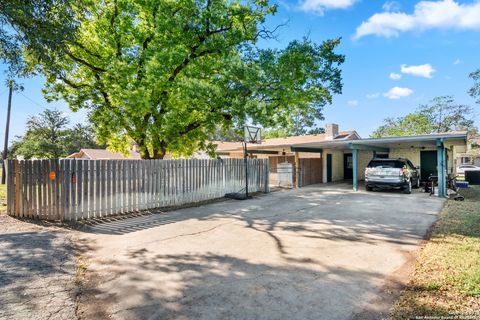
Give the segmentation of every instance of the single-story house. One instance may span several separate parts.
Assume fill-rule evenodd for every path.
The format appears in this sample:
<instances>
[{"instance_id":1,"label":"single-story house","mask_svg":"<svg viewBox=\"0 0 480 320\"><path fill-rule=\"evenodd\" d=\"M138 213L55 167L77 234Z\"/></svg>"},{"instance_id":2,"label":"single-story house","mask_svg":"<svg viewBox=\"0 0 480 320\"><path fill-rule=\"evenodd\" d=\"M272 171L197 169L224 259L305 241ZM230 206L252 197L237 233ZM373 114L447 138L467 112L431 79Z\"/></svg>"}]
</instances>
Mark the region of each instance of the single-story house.
<instances>
[{"instance_id":1,"label":"single-story house","mask_svg":"<svg viewBox=\"0 0 480 320\"><path fill-rule=\"evenodd\" d=\"M431 173L438 173L439 179L439 196L446 196L447 174L455 174L457 154L466 152L467 144L467 131L441 133L416 136L373 138L362 139L355 131L339 131L337 124L328 124L324 134L313 135L264 140L261 144L249 144L247 151L250 156L260 158L268 158L270 165L270 179L275 184L278 180L277 165L283 162L292 163L294 167L294 183L297 187L315 183L324 183L351 179L354 190L358 190L358 181L365 179L364 172L370 160L375 157L396 158L407 158L416 166L420 166L421 178L425 182ZM242 143L218 142L217 149L219 156L226 157L243 157Z\"/></svg>"},{"instance_id":2,"label":"single-story house","mask_svg":"<svg viewBox=\"0 0 480 320\"><path fill-rule=\"evenodd\" d=\"M79 149L81 150L66 157L69 158L81 159L90 160L111 160L134 159L141 159L140 155L136 150L131 150L128 156L124 156L122 153L110 151L105 149Z\"/></svg>"}]
</instances>

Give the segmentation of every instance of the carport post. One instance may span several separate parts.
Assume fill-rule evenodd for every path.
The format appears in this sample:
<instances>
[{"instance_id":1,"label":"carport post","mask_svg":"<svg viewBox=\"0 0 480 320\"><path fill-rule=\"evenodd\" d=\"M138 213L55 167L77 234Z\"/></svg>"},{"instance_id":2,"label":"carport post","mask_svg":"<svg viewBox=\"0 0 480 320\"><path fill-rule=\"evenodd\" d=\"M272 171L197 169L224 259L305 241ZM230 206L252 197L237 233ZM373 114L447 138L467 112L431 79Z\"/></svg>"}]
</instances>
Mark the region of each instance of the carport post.
<instances>
[{"instance_id":1,"label":"carport post","mask_svg":"<svg viewBox=\"0 0 480 320\"><path fill-rule=\"evenodd\" d=\"M445 164L446 160L444 143L443 139L437 139L436 143L437 149L437 164L438 186L438 197L442 197L442 198L446 196L446 173Z\"/></svg>"},{"instance_id":2,"label":"carport post","mask_svg":"<svg viewBox=\"0 0 480 320\"><path fill-rule=\"evenodd\" d=\"M352 152L353 171L353 178L352 176L353 184L353 189L355 192L358 191L358 149L353 149Z\"/></svg>"}]
</instances>

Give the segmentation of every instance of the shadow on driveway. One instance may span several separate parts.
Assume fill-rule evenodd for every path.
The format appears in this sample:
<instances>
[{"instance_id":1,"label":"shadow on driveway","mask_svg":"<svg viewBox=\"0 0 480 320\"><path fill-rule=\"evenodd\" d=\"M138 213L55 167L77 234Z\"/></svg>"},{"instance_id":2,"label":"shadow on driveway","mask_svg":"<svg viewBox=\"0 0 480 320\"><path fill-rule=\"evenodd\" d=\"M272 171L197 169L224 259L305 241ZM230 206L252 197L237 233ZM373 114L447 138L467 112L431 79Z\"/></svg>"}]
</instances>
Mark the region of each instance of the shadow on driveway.
<instances>
[{"instance_id":1,"label":"shadow on driveway","mask_svg":"<svg viewBox=\"0 0 480 320\"><path fill-rule=\"evenodd\" d=\"M229 201L91 226L83 236L99 247L90 257L92 275L87 284L87 292L81 305L82 314L91 318L101 312L115 319L348 319L367 311L376 319L386 316L392 291L383 288L400 288L411 265L404 266L443 206L443 201L423 194L380 193L352 192L348 185L328 185L320 187L315 186L289 191L281 191L246 201Z\"/></svg>"}]
</instances>

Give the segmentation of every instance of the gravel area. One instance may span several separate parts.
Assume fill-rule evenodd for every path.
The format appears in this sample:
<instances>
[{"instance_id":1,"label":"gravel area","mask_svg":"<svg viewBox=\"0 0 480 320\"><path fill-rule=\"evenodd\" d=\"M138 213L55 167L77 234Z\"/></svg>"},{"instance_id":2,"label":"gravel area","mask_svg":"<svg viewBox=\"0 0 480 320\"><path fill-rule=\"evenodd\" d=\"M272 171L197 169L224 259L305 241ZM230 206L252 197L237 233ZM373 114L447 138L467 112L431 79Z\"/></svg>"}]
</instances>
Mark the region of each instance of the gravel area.
<instances>
[{"instance_id":1,"label":"gravel area","mask_svg":"<svg viewBox=\"0 0 480 320\"><path fill-rule=\"evenodd\" d=\"M75 251L68 233L56 227L46 227L20 221L0 213L0 319L77 319L75 297L76 293L75 278Z\"/></svg>"}]
</instances>

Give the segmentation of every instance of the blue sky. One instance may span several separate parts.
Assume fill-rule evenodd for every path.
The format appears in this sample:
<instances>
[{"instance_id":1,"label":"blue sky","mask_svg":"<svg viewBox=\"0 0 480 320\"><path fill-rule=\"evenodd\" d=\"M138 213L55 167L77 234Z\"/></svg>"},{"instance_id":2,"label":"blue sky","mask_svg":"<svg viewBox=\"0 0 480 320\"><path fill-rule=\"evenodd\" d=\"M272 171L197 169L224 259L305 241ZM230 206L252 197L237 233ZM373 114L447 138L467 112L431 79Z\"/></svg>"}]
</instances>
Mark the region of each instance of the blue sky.
<instances>
[{"instance_id":1,"label":"blue sky","mask_svg":"<svg viewBox=\"0 0 480 320\"><path fill-rule=\"evenodd\" d=\"M412 111L418 106L439 95L453 95L457 102L474 105L476 125L480 127L480 108L466 92L474 84L468 77L469 73L480 67L480 1L456 1L452 0L430 1L305 0L282 0L278 2L278 13L266 21L269 28L284 23L288 24L279 30L277 40L270 40L259 45L282 48L292 39L299 39L306 35L316 42L341 36L343 40L337 51L346 55L346 63L342 66L344 87L342 95L335 96L332 104L324 108L325 121L320 122L321 127L328 122L338 123L341 130L357 130L362 137L366 137L381 124L385 117L400 116ZM39 113L46 107L54 106L69 113L73 122L82 122L85 117L85 112L73 113L68 111L68 106L62 101L48 105L41 93L44 79L37 77L21 81L26 89L20 94L15 94L13 101L11 136L22 134L27 117ZM3 137L5 121L7 94L6 87L0 87L0 137ZM5 83L4 75L0 74L0 84Z\"/></svg>"}]
</instances>

